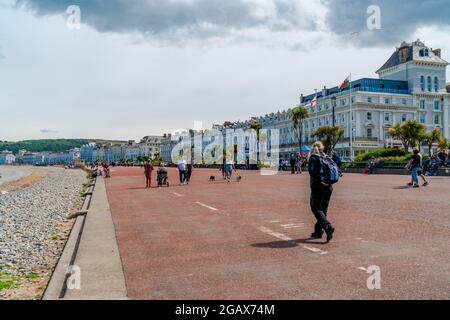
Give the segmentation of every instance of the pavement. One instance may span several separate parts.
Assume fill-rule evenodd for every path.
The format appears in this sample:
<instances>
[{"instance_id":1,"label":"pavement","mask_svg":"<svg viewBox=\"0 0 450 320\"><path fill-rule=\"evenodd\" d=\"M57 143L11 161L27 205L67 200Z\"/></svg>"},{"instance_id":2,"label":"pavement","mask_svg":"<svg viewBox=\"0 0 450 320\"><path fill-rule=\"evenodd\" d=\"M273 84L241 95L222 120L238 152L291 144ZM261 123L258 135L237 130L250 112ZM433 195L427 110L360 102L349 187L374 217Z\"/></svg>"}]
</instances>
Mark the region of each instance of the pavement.
<instances>
[{"instance_id":1,"label":"pavement","mask_svg":"<svg viewBox=\"0 0 450 320\"><path fill-rule=\"evenodd\" d=\"M122 263L128 297L132 299L450 299L450 178L431 178L430 186L417 189L406 188L407 176L346 174L335 189L330 206L329 216L336 229L335 237L331 243L309 238L315 222L309 208L309 178L307 174L293 175L284 172L274 176L262 176L257 172L241 171L242 181L228 183L221 180L219 170L194 170L190 186L179 186L177 172L173 169L168 170L171 187L146 189L143 170L139 168L112 168L112 178L106 181L106 188ZM368 285L374 269L379 268L381 288L370 290ZM211 175L216 175L216 182L208 182Z\"/></svg>"},{"instance_id":2,"label":"pavement","mask_svg":"<svg viewBox=\"0 0 450 320\"><path fill-rule=\"evenodd\" d=\"M97 180L88 213L84 219L86 219L82 231L82 235L73 265L78 269L73 269L73 273L71 278L68 282L74 284L67 288L64 299L69 300L96 300L100 299L117 300L127 299L127 295L124 277L114 227L112 220L106 192L104 180L100 176ZM76 285L79 279L80 286Z\"/></svg>"}]
</instances>

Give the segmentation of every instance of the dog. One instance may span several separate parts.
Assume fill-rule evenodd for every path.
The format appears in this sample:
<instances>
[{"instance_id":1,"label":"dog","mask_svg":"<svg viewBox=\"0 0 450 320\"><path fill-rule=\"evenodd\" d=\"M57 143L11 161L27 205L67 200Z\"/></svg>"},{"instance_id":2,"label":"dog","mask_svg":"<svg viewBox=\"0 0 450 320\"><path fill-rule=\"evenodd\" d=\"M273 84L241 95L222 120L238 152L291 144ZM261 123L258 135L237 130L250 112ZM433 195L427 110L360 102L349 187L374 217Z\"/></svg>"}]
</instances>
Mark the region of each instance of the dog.
<instances>
[{"instance_id":1,"label":"dog","mask_svg":"<svg viewBox=\"0 0 450 320\"><path fill-rule=\"evenodd\" d=\"M214 182L216 180L215 177L216 176L210 176L209 180L210 182Z\"/></svg>"},{"instance_id":2,"label":"dog","mask_svg":"<svg viewBox=\"0 0 450 320\"><path fill-rule=\"evenodd\" d=\"M237 176L236 180L237 182L241 182L242 181L242 177L241 176Z\"/></svg>"}]
</instances>

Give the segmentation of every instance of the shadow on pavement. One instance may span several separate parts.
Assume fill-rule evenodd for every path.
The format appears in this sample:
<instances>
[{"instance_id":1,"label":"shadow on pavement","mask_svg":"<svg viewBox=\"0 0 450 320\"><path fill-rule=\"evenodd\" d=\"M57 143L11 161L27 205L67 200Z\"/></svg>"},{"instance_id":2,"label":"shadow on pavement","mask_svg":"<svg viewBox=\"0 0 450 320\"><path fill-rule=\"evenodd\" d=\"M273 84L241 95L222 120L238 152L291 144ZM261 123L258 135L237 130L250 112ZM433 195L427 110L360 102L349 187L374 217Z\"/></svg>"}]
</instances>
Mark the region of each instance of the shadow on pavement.
<instances>
[{"instance_id":1,"label":"shadow on pavement","mask_svg":"<svg viewBox=\"0 0 450 320\"><path fill-rule=\"evenodd\" d=\"M300 244L310 244L321 245L325 245L326 243L325 241L321 241L313 238L308 238L304 239L300 239L288 241L276 241L265 243L259 243L250 245L253 247L260 248L279 248L277 249L288 248L296 247Z\"/></svg>"}]
</instances>

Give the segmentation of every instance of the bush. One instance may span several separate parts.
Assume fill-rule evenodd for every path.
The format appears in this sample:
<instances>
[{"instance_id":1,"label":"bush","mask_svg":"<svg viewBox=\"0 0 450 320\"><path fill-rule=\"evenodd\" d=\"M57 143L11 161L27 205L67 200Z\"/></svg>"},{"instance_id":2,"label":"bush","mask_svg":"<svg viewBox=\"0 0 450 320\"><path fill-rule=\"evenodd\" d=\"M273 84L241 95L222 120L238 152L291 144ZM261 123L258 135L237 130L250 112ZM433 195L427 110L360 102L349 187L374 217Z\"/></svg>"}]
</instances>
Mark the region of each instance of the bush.
<instances>
[{"instance_id":1,"label":"bush","mask_svg":"<svg viewBox=\"0 0 450 320\"><path fill-rule=\"evenodd\" d=\"M410 154L405 151L405 150L397 148L385 148L383 149L376 149L363 154L360 154L355 157L355 161L358 162L367 161L371 159L372 158L380 158L381 161L405 161L403 160L410 156ZM389 159L394 159L395 158L397 159L395 160L391 160ZM398 157L399 160L397 160Z\"/></svg>"}]
</instances>

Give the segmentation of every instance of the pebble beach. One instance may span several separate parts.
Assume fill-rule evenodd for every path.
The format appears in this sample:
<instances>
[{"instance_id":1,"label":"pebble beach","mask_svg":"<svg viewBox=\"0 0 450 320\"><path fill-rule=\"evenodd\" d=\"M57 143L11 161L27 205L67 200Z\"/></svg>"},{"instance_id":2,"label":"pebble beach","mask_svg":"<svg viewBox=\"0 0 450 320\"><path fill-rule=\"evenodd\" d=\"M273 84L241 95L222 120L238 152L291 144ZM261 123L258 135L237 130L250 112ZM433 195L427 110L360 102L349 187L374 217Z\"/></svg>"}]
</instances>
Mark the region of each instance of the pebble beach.
<instances>
[{"instance_id":1,"label":"pebble beach","mask_svg":"<svg viewBox=\"0 0 450 320\"><path fill-rule=\"evenodd\" d=\"M69 234L73 222L66 220L67 215L80 207L82 203L81 193L83 185L86 181L86 173L81 170L66 170L62 168L39 169L45 171L38 181L17 190L4 191L5 182L0 184L0 271L16 277L35 278L48 278L57 262ZM0 173L5 177L26 179L26 175L31 173L33 169L27 168L8 168L0 167ZM5 174L6 170L13 174Z\"/></svg>"}]
</instances>

